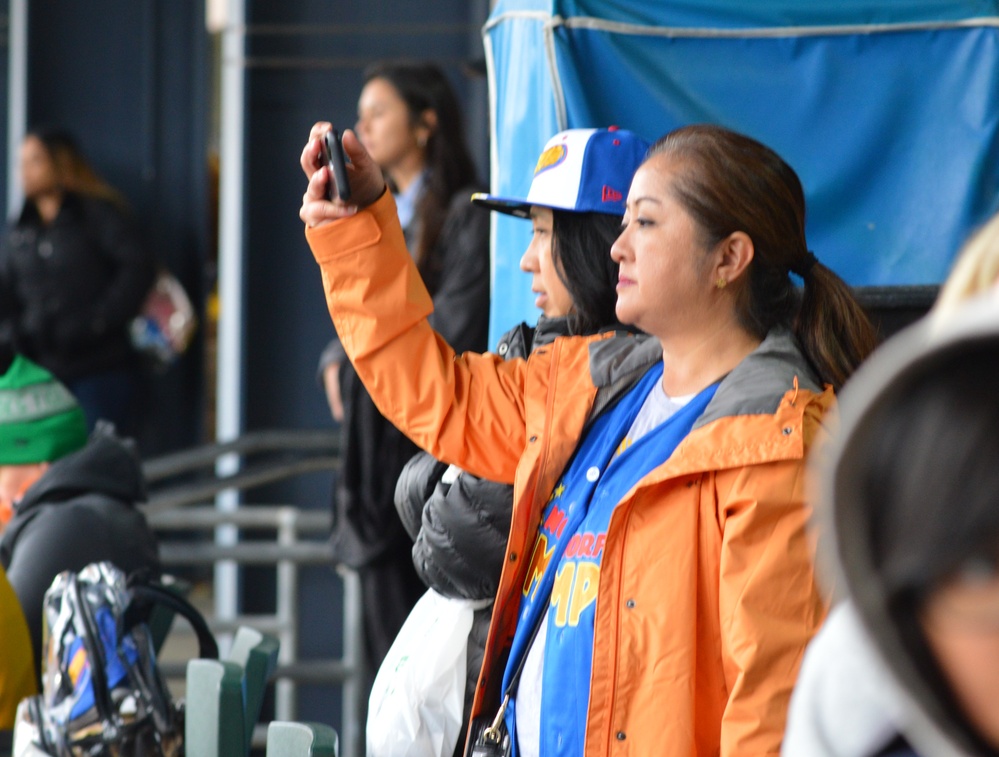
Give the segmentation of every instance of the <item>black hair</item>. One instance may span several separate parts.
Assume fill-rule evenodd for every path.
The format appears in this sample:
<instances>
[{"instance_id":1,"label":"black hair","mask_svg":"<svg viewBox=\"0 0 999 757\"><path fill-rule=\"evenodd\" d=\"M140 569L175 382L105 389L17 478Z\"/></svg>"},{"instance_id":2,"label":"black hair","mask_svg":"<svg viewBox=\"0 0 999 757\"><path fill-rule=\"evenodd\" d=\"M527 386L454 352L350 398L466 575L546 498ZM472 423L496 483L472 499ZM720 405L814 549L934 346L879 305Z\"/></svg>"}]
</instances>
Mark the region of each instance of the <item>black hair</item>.
<instances>
[{"instance_id":1,"label":"black hair","mask_svg":"<svg viewBox=\"0 0 999 757\"><path fill-rule=\"evenodd\" d=\"M106 201L116 206L118 210L128 212L129 206L121 193L105 180L93 167L75 136L65 128L47 124L33 127L25 133L25 139L33 137L40 142L54 165L63 189Z\"/></svg>"},{"instance_id":2,"label":"black hair","mask_svg":"<svg viewBox=\"0 0 999 757\"><path fill-rule=\"evenodd\" d=\"M890 393L873 403L849 442L836 469L836 490L856 501L849 504L863 513L874 567L885 594L886 608L902 644L941 707L981 754L996 754L968 722L932 652L918 618L927 598L971 561L996 568L999 560L999 445L999 407L994 388L999 365L999 339L955 346L932 356L908 378L897 381Z\"/></svg>"},{"instance_id":3,"label":"black hair","mask_svg":"<svg viewBox=\"0 0 999 757\"><path fill-rule=\"evenodd\" d=\"M431 131L425 147L427 178L416 207L416 215L419 220L420 232L415 258L425 281L435 280L432 269L440 262L431 259L443 227L451 199L458 190L476 183L476 171L464 137L462 114L457 98L445 74L437 65L426 62L384 61L370 65L363 73L364 85L376 78L383 80L392 86L407 106L411 125L420 124L426 110L436 112L436 126Z\"/></svg>"},{"instance_id":4,"label":"black hair","mask_svg":"<svg viewBox=\"0 0 999 757\"><path fill-rule=\"evenodd\" d=\"M863 426L871 431L853 438L840 469L859 477L860 489L866 501L863 511L869 514L874 557L890 590L929 590L955 572L968 558L980 557L994 563L999 556L999 467L991 462L999 459L999 402L994 401L995 376L999 374L999 341L974 348L966 345L947 354L933 356L934 366L900 385L889 397L870 409L871 417Z\"/></svg>"},{"instance_id":5,"label":"black hair","mask_svg":"<svg viewBox=\"0 0 999 757\"><path fill-rule=\"evenodd\" d=\"M622 216L592 212L582 213L553 209L552 260L559 277L571 296L573 309L569 316L570 332L574 334L590 334L619 324L615 312L617 296L618 264L612 260L610 253L611 246L619 234Z\"/></svg>"}]
</instances>

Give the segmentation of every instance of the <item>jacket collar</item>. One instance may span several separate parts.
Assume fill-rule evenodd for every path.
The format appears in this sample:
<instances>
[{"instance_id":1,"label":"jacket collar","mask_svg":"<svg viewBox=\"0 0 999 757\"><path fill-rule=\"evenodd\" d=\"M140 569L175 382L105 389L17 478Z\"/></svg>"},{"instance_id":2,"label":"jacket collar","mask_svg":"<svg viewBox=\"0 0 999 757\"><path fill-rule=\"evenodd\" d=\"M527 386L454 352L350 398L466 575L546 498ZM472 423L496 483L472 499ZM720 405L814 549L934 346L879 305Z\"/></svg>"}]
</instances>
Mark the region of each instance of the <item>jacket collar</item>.
<instances>
[{"instance_id":1,"label":"jacket collar","mask_svg":"<svg viewBox=\"0 0 999 757\"><path fill-rule=\"evenodd\" d=\"M772 330L758 347L724 378L715 396L695 425L695 429L727 415L772 414L777 408L784 394L797 380L799 388L821 394L821 383L801 351L794 336L788 329L780 327ZM625 392L656 362L662 359L662 350L658 340L647 335L633 336L615 335L590 344L590 371L593 382L598 390L591 416L595 417Z\"/></svg>"},{"instance_id":2,"label":"jacket collar","mask_svg":"<svg viewBox=\"0 0 999 757\"><path fill-rule=\"evenodd\" d=\"M591 343L589 347L589 360L591 379L598 390L590 414L590 419L595 418L629 389L658 361L662 360L662 351L659 342L655 339L646 335L635 336L622 333L611 333L600 339Z\"/></svg>"},{"instance_id":3,"label":"jacket collar","mask_svg":"<svg viewBox=\"0 0 999 757\"><path fill-rule=\"evenodd\" d=\"M740 415L773 414L777 409L785 393L797 383L798 389L810 391L817 394L823 391L821 383L801 351L794 336L788 329L780 327L772 330L758 347L732 370L723 380L712 402L694 426L698 428L722 417Z\"/></svg>"}]
</instances>

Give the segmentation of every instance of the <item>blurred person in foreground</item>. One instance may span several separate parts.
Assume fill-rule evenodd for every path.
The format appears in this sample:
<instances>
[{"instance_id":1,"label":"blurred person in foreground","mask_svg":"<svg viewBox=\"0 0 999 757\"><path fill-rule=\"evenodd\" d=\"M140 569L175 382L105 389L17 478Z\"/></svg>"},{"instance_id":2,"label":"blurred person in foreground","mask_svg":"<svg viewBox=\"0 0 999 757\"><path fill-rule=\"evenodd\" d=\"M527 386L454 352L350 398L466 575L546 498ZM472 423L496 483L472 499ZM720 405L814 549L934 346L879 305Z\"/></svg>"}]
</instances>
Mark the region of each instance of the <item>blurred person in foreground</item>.
<instances>
[{"instance_id":1,"label":"blurred person in foreground","mask_svg":"<svg viewBox=\"0 0 999 757\"><path fill-rule=\"evenodd\" d=\"M792 700L784 749L786 757L883 757L999 754L999 635L999 579L995 570L999 548L999 477L994 474L999 453L999 398L994 390L999 358L999 222L997 215L967 241L928 316L884 344L843 392L841 431L835 444L818 457L819 537L827 578L845 589L845 596L808 649Z\"/></svg>"},{"instance_id":2,"label":"blurred person in foreground","mask_svg":"<svg viewBox=\"0 0 999 757\"><path fill-rule=\"evenodd\" d=\"M10 748L11 732L14 725L17 705L22 699L37 693L37 672L33 665L34 658L26 622L17 597L7 579L5 571L0 566L0 627L2 631L0 647L0 751Z\"/></svg>"},{"instance_id":3,"label":"blurred person in foreground","mask_svg":"<svg viewBox=\"0 0 999 757\"><path fill-rule=\"evenodd\" d=\"M826 604L814 580L803 485L804 461L840 386L874 346L874 330L845 283L810 252L805 239L805 197L797 174L772 149L744 135L704 123L680 128L657 140L631 182L621 234L609 252L619 266L616 317L647 335L606 334L562 338L518 361L487 354L455 354L425 320L433 308L406 252L391 196L370 157L349 131L343 142L352 160L352 205L324 200L327 169L319 166L319 140L329 125L317 123L299 159L309 182L299 214L322 275L329 310L358 373L385 413L430 453L471 473L515 485L510 533L472 716L472 736L503 738L489 724L499 722L521 755L737 755L774 754L780 749L788 701L805 646L825 618Z\"/></svg>"}]
</instances>

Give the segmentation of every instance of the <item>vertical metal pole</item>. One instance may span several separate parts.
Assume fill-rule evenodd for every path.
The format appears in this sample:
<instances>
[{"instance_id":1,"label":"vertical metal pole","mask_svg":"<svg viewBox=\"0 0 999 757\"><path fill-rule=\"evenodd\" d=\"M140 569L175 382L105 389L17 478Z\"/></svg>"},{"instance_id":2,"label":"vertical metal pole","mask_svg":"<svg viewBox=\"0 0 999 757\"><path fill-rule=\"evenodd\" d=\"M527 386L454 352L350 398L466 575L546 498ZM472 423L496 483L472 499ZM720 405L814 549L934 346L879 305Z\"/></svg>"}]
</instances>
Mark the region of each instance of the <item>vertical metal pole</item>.
<instances>
[{"instance_id":1,"label":"vertical metal pole","mask_svg":"<svg viewBox=\"0 0 999 757\"><path fill-rule=\"evenodd\" d=\"M341 757L361 757L360 745L365 726L364 717L367 704L361 699L365 688L366 672L364 663L362 603L359 577L355 571L341 565L336 568L343 580L343 660L348 672L343 684L342 707Z\"/></svg>"},{"instance_id":2,"label":"vertical metal pole","mask_svg":"<svg viewBox=\"0 0 999 757\"><path fill-rule=\"evenodd\" d=\"M19 164L20 147L26 130L27 118L27 63L28 45L27 0L10 0L8 19L9 23L8 46L8 107L7 130L8 137L7 186L7 218L11 217L20 211L24 199L20 181Z\"/></svg>"},{"instance_id":3,"label":"vertical metal pole","mask_svg":"<svg viewBox=\"0 0 999 757\"><path fill-rule=\"evenodd\" d=\"M292 663L297 661L298 625L298 566L293 559L278 561L277 568L276 586L277 590L276 605L276 613L280 628L279 636L281 645L279 651L278 663ZM294 720L297 716L297 696L296 685L292 680L282 679L275 684L275 715L277 720ZM290 507L282 509L278 519L277 541L280 546L293 546L298 540L298 509Z\"/></svg>"},{"instance_id":4,"label":"vertical metal pole","mask_svg":"<svg viewBox=\"0 0 999 757\"><path fill-rule=\"evenodd\" d=\"M243 429L243 295L244 157L245 74L245 0L227 0L228 17L222 33L219 206L219 281L220 311L218 329L216 436L218 441L229 441L238 437ZM235 562L225 561L217 564L215 570L215 593L216 613L220 619L232 620L238 613L238 571ZM216 499L216 508L226 511L237 509L239 502L238 491L231 490L220 493ZM221 476L230 475L239 468L239 458L233 454L218 459L216 472ZM216 529L216 542L222 545L236 544L237 531L232 525Z\"/></svg>"}]
</instances>

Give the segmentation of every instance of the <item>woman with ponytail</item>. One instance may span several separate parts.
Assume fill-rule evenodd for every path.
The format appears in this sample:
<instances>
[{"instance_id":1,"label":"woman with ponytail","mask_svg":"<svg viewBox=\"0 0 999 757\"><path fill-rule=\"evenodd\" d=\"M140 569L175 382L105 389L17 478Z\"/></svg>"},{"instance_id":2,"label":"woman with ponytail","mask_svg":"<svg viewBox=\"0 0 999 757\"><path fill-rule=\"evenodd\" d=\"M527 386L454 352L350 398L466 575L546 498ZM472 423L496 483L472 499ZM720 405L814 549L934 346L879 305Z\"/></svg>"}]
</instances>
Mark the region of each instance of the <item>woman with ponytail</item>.
<instances>
[{"instance_id":1,"label":"woman with ponytail","mask_svg":"<svg viewBox=\"0 0 999 757\"><path fill-rule=\"evenodd\" d=\"M359 142L347 134L356 206L324 201L318 141L329 125L316 124L300 161L309 181L300 215L326 287L328 307L361 378L387 416L430 453L477 475L515 484L512 521L472 716L471 740L489 739L505 728L521 755L657 754L674 757L778 754L788 702L805 646L825 618L826 604L817 587L806 525L810 513L804 499L804 462L840 386L874 345L873 329L841 280L810 253L805 240L803 189L793 170L766 145L717 126L691 126L672 132L655 143L630 184L621 233L609 252L618 269L616 316L645 335L602 334L561 338L520 361L451 351L426 322L432 303L419 288L383 181Z\"/></svg>"},{"instance_id":2,"label":"woman with ponytail","mask_svg":"<svg viewBox=\"0 0 999 757\"><path fill-rule=\"evenodd\" d=\"M696 222L707 246L712 246L740 231L752 242L752 257L742 277L729 283L739 292L735 299L735 313L741 328L761 341L775 328L789 328L820 379L838 390L861 361L872 351L876 343L875 329L845 283L808 249L805 238L805 198L797 174L774 151L747 137L715 126L699 125L679 129L656 142L650 150L650 161L669 166L674 179L671 193ZM802 280L803 287L797 288L788 273Z\"/></svg>"}]
</instances>

